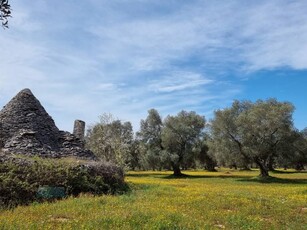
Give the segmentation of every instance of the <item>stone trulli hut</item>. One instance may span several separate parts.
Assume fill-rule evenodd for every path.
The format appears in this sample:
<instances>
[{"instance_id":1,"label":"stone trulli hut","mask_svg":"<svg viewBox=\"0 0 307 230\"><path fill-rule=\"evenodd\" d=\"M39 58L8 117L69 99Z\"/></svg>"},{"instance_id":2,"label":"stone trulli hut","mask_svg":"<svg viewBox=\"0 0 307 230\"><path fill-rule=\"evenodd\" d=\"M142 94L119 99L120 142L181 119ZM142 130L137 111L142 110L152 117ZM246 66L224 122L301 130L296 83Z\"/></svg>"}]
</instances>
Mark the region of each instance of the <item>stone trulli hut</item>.
<instances>
[{"instance_id":1,"label":"stone trulli hut","mask_svg":"<svg viewBox=\"0 0 307 230\"><path fill-rule=\"evenodd\" d=\"M80 127L75 128L78 132L78 137L68 132L60 131L56 126L54 121L41 104L32 93L29 89L24 89L17 94L0 112L0 148L3 152L17 154L36 155L50 157L75 156L89 158L94 158L94 154L90 151L84 149L84 144L83 140L84 130L80 133ZM75 123L84 125L84 122L78 121Z\"/></svg>"}]
</instances>

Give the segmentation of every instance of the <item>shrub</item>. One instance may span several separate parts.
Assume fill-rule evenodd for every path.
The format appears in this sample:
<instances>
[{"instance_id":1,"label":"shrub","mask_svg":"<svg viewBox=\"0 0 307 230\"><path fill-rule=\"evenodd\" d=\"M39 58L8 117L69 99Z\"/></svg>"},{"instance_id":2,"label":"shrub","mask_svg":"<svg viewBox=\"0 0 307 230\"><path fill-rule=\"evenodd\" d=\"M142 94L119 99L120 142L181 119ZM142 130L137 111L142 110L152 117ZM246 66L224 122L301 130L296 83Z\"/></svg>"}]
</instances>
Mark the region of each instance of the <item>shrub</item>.
<instances>
[{"instance_id":1,"label":"shrub","mask_svg":"<svg viewBox=\"0 0 307 230\"><path fill-rule=\"evenodd\" d=\"M101 162L93 162L80 164L76 162L67 163L59 160L41 159L34 158L30 159L11 158L11 159L0 162L0 207L14 207L23 204L28 204L33 201L48 200L54 196L50 195L42 196L41 192L38 188L47 187L51 188L47 191L51 192L53 188L60 187L64 188L66 195L71 195L76 196L81 193L104 194L109 194L120 193L126 190L127 186L124 181L124 174L122 169L109 163Z\"/></svg>"}]
</instances>

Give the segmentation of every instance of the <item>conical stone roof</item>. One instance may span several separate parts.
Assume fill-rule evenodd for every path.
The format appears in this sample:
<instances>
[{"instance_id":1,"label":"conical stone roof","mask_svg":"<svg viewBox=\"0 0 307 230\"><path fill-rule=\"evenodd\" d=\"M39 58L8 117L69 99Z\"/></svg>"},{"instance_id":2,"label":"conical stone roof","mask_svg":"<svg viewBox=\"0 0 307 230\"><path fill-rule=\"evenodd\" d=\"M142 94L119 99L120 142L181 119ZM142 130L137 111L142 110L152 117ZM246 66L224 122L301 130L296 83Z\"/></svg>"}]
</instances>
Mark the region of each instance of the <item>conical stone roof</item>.
<instances>
[{"instance_id":1,"label":"conical stone roof","mask_svg":"<svg viewBox=\"0 0 307 230\"><path fill-rule=\"evenodd\" d=\"M70 133L59 130L56 126L54 121L31 91L30 89L24 89L17 94L0 112L0 148L6 152L27 154L32 155L59 156L73 155L78 156L94 156L90 151L84 150L83 142Z\"/></svg>"},{"instance_id":2,"label":"conical stone roof","mask_svg":"<svg viewBox=\"0 0 307 230\"><path fill-rule=\"evenodd\" d=\"M59 130L56 126L53 120L45 110L41 104L32 93L29 89L24 89L17 94L0 112L0 121L2 124L2 133L3 139L9 139L13 138L17 136L24 136L24 140L28 138L26 137L35 135L35 139L38 140L36 144L40 144L39 148L40 147L45 147L55 149L59 148L58 143L59 134Z\"/></svg>"}]
</instances>

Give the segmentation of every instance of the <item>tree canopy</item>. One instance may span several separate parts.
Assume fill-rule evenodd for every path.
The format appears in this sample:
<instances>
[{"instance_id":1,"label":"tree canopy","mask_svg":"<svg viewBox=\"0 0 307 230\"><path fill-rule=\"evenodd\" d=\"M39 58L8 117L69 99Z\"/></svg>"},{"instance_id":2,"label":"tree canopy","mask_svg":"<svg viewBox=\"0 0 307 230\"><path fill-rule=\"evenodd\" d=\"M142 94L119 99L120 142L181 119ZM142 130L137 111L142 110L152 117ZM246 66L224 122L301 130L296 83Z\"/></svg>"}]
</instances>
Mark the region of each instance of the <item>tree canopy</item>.
<instances>
[{"instance_id":1,"label":"tree canopy","mask_svg":"<svg viewBox=\"0 0 307 230\"><path fill-rule=\"evenodd\" d=\"M88 129L86 139L87 147L90 149L101 159L112 162L123 167L127 165L133 142L133 131L132 126L130 122L123 122L117 119L114 119L112 115L108 114L103 114L100 118L100 122L99 122L92 126Z\"/></svg>"},{"instance_id":2,"label":"tree canopy","mask_svg":"<svg viewBox=\"0 0 307 230\"><path fill-rule=\"evenodd\" d=\"M162 143L162 137L161 137L163 126L162 118L161 117L157 110L153 109L148 110L148 115L145 120L141 120L140 125L140 131L136 133L139 140L140 146L143 156L143 163L146 168L150 168L154 170L157 168L161 170L163 164L162 153L163 148Z\"/></svg>"},{"instance_id":3,"label":"tree canopy","mask_svg":"<svg viewBox=\"0 0 307 230\"><path fill-rule=\"evenodd\" d=\"M174 175L178 176L182 174L180 168L183 162L193 154L193 148L202 136L205 125L205 118L199 115L194 112L181 111L175 116L169 116L165 119L164 124L164 128L162 132L162 144L169 156L169 160L173 169Z\"/></svg>"},{"instance_id":4,"label":"tree canopy","mask_svg":"<svg viewBox=\"0 0 307 230\"><path fill-rule=\"evenodd\" d=\"M265 101L259 100L254 103L247 101L235 101L230 108L216 111L214 119L211 122L211 130L212 140L211 144L212 150L216 152L216 157L220 159L220 156L229 156L233 160L243 160L253 162L257 164L261 171L260 175L264 177L268 176L269 164L271 160L279 155L281 153L277 150L279 145L289 136L294 128L293 126L292 117L294 107L291 103L285 102L279 102L275 99L269 99Z\"/></svg>"},{"instance_id":5,"label":"tree canopy","mask_svg":"<svg viewBox=\"0 0 307 230\"><path fill-rule=\"evenodd\" d=\"M205 118L193 111L182 111L175 115L168 115L163 121L157 109L150 109L146 118L140 122L140 130L134 135L131 123L115 119L109 114L102 115L99 122L89 128L86 140L87 146L100 158L107 161L111 161L120 166L131 169L152 170L173 170L175 176L181 175L181 170L195 168L204 168L213 172L216 166L223 166L246 169L257 166L260 170L260 177L269 177L269 171L274 170L275 167L294 168L302 171L307 163L307 129L299 131L293 126L292 115L295 107L289 102L280 102L275 99L253 101L234 101L231 107L215 111L213 119L207 125Z\"/></svg>"}]
</instances>

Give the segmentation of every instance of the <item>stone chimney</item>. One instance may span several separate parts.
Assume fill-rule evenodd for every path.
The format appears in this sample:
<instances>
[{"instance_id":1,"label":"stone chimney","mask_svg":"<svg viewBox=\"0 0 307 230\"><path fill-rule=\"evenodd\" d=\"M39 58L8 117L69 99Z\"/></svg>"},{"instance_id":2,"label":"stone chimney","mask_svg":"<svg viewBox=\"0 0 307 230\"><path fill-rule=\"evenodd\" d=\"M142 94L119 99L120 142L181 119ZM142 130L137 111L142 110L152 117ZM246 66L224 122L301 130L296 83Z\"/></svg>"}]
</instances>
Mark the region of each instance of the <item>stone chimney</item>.
<instances>
[{"instance_id":1,"label":"stone chimney","mask_svg":"<svg viewBox=\"0 0 307 230\"><path fill-rule=\"evenodd\" d=\"M78 138L83 141L84 140L85 126L85 122L81 120L75 120L74 125L73 134Z\"/></svg>"}]
</instances>

